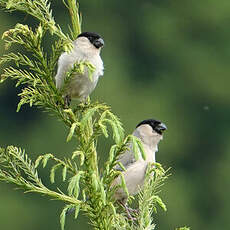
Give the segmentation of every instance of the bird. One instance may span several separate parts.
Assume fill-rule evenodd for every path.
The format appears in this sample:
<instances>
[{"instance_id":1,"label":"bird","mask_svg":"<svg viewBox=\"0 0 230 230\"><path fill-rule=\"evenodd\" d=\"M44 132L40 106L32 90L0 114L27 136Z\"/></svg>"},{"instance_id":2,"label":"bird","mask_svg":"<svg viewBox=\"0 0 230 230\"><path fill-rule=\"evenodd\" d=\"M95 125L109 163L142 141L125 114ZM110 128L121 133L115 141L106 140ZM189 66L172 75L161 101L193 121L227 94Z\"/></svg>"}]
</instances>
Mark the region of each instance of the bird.
<instances>
[{"instance_id":1,"label":"bird","mask_svg":"<svg viewBox=\"0 0 230 230\"><path fill-rule=\"evenodd\" d=\"M114 170L121 171L123 175L125 180L126 186L130 195L136 195L140 190L144 183L146 168L147 170L148 163L155 163L156 161L155 155L158 150L158 146L159 142L163 139L163 133L167 128L165 124L158 120L152 119L148 119L138 123L132 135L140 139L146 156L145 161L142 157L139 151L139 157L136 161L132 148L131 144L128 149L122 154L118 158L117 163L114 168ZM114 197L125 209L129 218L133 218L132 217L129 210L133 211L133 209L128 208L126 204L128 198L126 192L120 186L115 192ZM112 187L121 184L121 177L119 176L115 178L112 184ZM123 165L126 170L125 171L118 165L119 161Z\"/></svg>"},{"instance_id":2,"label":"bird","mask_svg":"<svg viewBox=\"0 0 230 230\"><path fill-rule=\"evenodd\" d=\"M69 106L72 98L78 99L81 102L85 102L96 86L100 76L104 75L104 67L103 62L100 56L101 49L104 45L104 41L100 35L94 32L83 32L77 36L77 39L73 43L73 48L70 53L66 52L62 53L58 60L58 64L57 73L55 77L56 82L56 86L59 90L63 89L63 94L64 99L65 103ZM66 85L64 85L67 72L73 68L75 63L80 63L81 61L88 62L93 65L95 69L92 74L92 78L90 80L90 71L85 66L83 73L75 72L69 82Z\"/></svg>"}]
</instances>

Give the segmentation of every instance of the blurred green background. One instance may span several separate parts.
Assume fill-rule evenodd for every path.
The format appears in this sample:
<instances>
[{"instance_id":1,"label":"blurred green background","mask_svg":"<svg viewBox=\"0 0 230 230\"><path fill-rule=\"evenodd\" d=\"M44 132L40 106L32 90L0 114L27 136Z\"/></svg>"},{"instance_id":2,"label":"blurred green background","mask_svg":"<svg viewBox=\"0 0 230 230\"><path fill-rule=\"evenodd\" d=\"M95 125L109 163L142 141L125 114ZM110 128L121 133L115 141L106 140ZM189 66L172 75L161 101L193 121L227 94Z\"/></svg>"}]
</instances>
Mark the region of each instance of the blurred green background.
<instances>
[{"instance_id":1,"label":"blurred green background","mask_svg":"<svg viewBox=\"0 0 230 230\"><path fill-rule=\"evenodd\" d=\"M188 1L183 0L127 1L85 0L80 2L80 8L83 15L82 31L96 31L104 38L106 45L102 52L102 56L105 66L105 72L92 96L92 100L98 100L111 105L113 112L121 118L127 134L132 132L136 124L144 119L157 118L164 122L168 127L157 153L157 161L163 164L166 168L171 167L172 174L163 187L161 195L168 208L166 213L160 210L154 218L157 224L157 229L166 230L185 225L190 226L194 230L206 229L213 230L221 229L226 230L230 229L230 201L229 197L230 191L229 169L230 155L230 92L229 88L230 58L230 0ZM66 144L67 129L53 117L36 109L24 106L20 112L16 114L16 106L19 100L17 96L19 89L14 89L14 82L6 81L0 88L0 123L1 127L0 138L0 146L6 146L12 144L26 149L27 153L34 159L40 154L47 153L55 153L62 156L72 152L75 146L74 142ZM59 217L63 204L35 194L24 195L22 190L14 190L15 186L0 183L0 228L5 230L46 229L60 229ZM18 22L34 26L37 22L22 13L6 13L0 11L0 34L12 27ZM67 31L68 13L61 1L52 1L53 13L58 23ZM66 220L66 230L75 229L91 229L86 225L87 220L84 216L76 221L71 214ZM109 140L101 139L101 153L106 155L110 144ZM49 184L49 176L45 170L41 170L41 175L45 184ZM0 54L4 53L4 43L0 41ZM49 47L49 41L46 42L45 47Z\"/></svg>"}]
</instances>

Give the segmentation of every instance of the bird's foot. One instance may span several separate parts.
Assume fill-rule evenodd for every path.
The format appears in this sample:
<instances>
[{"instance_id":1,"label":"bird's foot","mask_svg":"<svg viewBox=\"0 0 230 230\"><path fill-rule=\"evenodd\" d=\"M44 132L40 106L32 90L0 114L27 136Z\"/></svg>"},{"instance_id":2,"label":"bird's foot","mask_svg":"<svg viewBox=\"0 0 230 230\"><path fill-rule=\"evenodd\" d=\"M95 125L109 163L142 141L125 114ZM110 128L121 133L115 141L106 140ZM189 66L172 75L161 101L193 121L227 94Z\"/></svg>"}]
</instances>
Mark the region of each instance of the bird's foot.
<instances>
[{"instance_id":1,"label":"bird's foot","mask_svg":"<svg viewBox=\"0 0 230 230\"><path fill-rule=\"evenodd\" d=\"M129 212L136 214L136 215L139 214L139 209L135 209L128 207L126 208L130 211Z\"/></svg>"},{"instance_id":2,"label":"bird's foot","mask_svg":"<svg viewBox=\"0 0 230 230\"><path fill-rule=\"evenodd\" d=\"M121 202L118 203L125 209L128 219L132 221L136 221L138 219L135 217L139 212L139 210L133 209L128 207L127 204L125 204Z\"/></svg>"},{"instance_id":3,"label":"bird's foot","mask_svg":"<svg viewBox=\"0 0 230 230\"><path fill-rule=\"evenodd\" d=\"M82 103L78 104L74 111L81 111L82 112L88 108L89 106L88 107L89 104L84 103L86 102L80 102Z\"/></svg>"},{"instance_id":4,"label":"bird's foot","mask_svg":"<svg viewBox=\"0 0 230 230\"><path fill-rule=\"evenodd\" d=\"M66 95L64 98L64 106L66 110L70 105L71 101L71 99L70 95Z\"/></svg>"}]
</instances>

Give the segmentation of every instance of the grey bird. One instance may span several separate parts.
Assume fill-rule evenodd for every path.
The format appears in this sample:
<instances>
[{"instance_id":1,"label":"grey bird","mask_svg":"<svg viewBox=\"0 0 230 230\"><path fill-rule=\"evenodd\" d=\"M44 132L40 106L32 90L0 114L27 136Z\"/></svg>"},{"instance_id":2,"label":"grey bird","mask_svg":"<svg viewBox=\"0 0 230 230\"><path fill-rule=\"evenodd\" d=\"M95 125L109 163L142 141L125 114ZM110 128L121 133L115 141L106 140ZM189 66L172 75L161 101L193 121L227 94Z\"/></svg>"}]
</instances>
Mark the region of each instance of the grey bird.
<instances>
[{"instance_id":1,"label":"grey bird","mask_svg":"<svg viewBox=\"0 0 230 230\"><path fill-rule=\"evenodd\" d=\"M89 71L86 67L83 74L76 72L76 73L67 85L64 90L64 94L63 95L67 104L69 105L71 98L76 98L82 102L86 102L87 98L92 92L95 88L99 79L99 77L103 75L104 68L102 58L101 60L100 53L101 49L104 45L104 41L99 34L91 32L84 32L79 34L77 38L73 43L73 50L69 53L65 52L59 57L57 73L55 77L56 82L56 86L58 89L62 89L66 75L67 71L71 70L73 68L74 64L79 62L84 61L91 63L95 68L95 69L92 75L92 80L90 79L89 75Z\"/></svg>"},{"instance_id":2,"label":"grey bird","mask_svg":"<svg viewBox=\"0 0 230 230\"><path fill-rule=\"evenodd\" d=\"M155 155L158 150L158 144L163 138L163 133L167 128L165 124L158 120L153 119L149 119L141 122L137 125L135 131L134 129L133 135L140 139L142 143L146 156L145 161L142 157L140 152L139 155L139 159L135 160L134 154L132 151L132 146L121 155L118 160L125 167L126 171L123 171L119 165L116 165L114 169L117 170L122 171L126 184L129 194L133 195L137 194L143 185L145 177L145 173L147 168L148 163L156 163ZM123 189L121 187L115 191L115 198L126 210L129 217L131 217L128 207L126 205L127 199L127 195ZM113 182L113 186L121 184L121 178L117 177Z\"/></svg>"}]
</instances>

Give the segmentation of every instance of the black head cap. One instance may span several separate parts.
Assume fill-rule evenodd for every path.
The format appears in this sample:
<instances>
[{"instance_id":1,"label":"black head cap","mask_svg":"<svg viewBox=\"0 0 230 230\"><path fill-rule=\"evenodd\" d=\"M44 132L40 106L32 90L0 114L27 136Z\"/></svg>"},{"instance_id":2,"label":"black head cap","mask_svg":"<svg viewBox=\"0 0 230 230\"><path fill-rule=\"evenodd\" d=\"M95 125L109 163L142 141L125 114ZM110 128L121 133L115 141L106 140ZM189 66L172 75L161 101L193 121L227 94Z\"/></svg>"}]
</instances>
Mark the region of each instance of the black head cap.
<instances>
[{"instance_id":1,"label":"black head cap","mask_svg":"<svg viewBox=\"0 0 230 230\"><path fill-rule=\"evenodd\" d=\"M161 122L161 121L153 119L146 119L148 120L144 120L137 125L136 128L140 127L139 126L147 124L151 126L154 131L160 134L162 134L164 130L165 131L167 129L166 125Z\"/></svg>"},{"instance_id":2,"label":"black head cap","mask_svg":"<svg viewBox=\"0 0 230 230\"><path fill-rule=\"evenodd\" d=\"M88 38L88 39L96 48L100 48L100 47L104 46L104 42L100 35L96 33L92 32L84 32L80 34L79 33L78 38L80 37L84 37Z\"/></svg>"}]
</instances>

